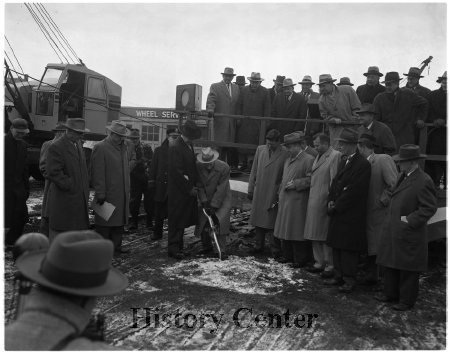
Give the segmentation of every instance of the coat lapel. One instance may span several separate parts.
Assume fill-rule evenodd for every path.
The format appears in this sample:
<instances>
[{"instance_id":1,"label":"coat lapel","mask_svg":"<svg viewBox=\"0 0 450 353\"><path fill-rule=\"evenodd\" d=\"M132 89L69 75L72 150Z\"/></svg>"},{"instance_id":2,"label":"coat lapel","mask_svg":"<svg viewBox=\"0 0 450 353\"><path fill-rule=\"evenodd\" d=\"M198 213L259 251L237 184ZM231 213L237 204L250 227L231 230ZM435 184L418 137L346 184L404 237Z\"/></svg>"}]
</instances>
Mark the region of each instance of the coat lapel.
<instances>
[{"instance_id":1,"label":"coat lapel","mask_svg":"<svg viewBox=\"0 0 450 353\"><path fill-rule=\"evenodd\" d=\"M63 142L67 150L72 156L78 160L79 158L78 152L75 147L73 143L66 137L68 136L64 136L61 138L63 138L62 142Z\"/></svg>"},{"instance_id":2,"label":"coat lapel","mask_svg":"<svg viewBox=\"0 0 450 353\"><path fill-rule=\"evenodd\" d=\"M319 159L319 154L314 161L312 168L312 172L313 172L318 169L321 165L325 163L325 162L329 157L332 151L332 150L330 147L328 151L326 151Z\"/></svg>"},{"instance_id":3,"label":"coat lapel","mask_svg":"<svg viewBox=\"0 0 450 353\"><path fill-rule=\"evenodd\" d=\"M227 98L228 96L228 99L231 99L231 97L226 84L223 81L221 82L224 93Z\"/></svg>"},{"instance_id":4,"label":"coat lapel","mask_svg":"<svg viewBox=\"0 0 450 353\"><path fill-rule=\"evenodd\" d=\"M411 186L412 182L418 177L418 174L419 172L417 168L411 175L407 177L398 185L397 186L393 192L393 195L398 193L403 190Z\"/></svg>"},{"instance_id":5,"label":"coat lapel","mask_svg":"<svg viewBox=\"0 0 450 353\"><path fill-rule=\"evenodd\" d=\"M279 158L281 154L282 149L280 148L279 148L272 154L270 158L269 157L269 150L267 146L266 145L267 163L266 162L265 167L269 166L271 164Z\"/></svg>"}]
</instances>

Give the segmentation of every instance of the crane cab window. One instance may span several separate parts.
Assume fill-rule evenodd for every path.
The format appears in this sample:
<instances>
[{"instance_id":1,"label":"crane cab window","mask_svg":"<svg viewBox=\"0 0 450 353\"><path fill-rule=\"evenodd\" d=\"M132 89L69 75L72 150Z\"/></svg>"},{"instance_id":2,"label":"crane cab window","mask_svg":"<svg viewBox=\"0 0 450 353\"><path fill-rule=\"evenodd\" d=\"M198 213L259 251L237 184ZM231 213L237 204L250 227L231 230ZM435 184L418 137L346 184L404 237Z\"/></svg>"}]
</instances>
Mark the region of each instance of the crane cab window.
<instances>
[{"instance_id":1,"label":"crane cab window","mask_svg":"<svg viewBox=\"0 0 450 353\"><path fill-rule=\"evenodd\" d=\"M89 77L88 81L87 96L90 98L94 98L107 101L106 100L106 95L105 86L103 80L98 78L93 77Z\"/></svg>"},{"instance_id":2,"label":"crane cab window","mask_svg":"<svg viewBox=\"0 0 450 353\"><path fill-rule=\"evenodd\" d=\"M60 87L60 105L58 117L58 121L66 121L67 118L83 118L83 104L84 96L85 78L85 74L83 73L71 70L68 70L67 76L64 80Z\"/></svg>"}]
</instances>

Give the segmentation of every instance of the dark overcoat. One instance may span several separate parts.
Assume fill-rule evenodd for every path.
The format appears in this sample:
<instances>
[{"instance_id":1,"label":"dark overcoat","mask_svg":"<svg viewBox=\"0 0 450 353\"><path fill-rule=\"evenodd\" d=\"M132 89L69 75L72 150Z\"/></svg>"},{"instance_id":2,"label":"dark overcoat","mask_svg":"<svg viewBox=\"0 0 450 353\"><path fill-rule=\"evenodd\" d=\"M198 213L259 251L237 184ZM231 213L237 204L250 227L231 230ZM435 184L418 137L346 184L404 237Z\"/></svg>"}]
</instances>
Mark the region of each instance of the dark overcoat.
<instances>
[{"instance_id":1,"label":"dark overcoat","mask_svg":"<svg viewBox=\"0 0 450 353\"><path fill-rule=\"evenodd\" d=\"M348 161L342 160L338 168L338 172L332 182L328 198L328 202L335 201L335 211L331 214L327 238L327 245L334 248L352 251L361 251L365 250L367 246L366 231L366 221L367 203L371 170L370 163L362 156L357 151Z\"/></svg>"},{"instance_id":2,"label":"dark overcoat","mask_svg":"<svg viewBox=\"0 0 450 353\"><path fill-rule=\"evenodd\" d=\"M46 164L48 152L48 149L50 145L55 139L51 139L53 140L46 141L42 144L40 153L39 164L39 168L42 175L44 176L46 172ZM48 205L48 194L50 183L48 179L45 179L44 189L43 194L43 198L41 212L41 217L47 217L49 216Z\"/></svg>"},{"instance_id":3,"label":"dark overcoat","mask_svg":"<svg viewBox=\"0 0 450 353\"><path fill-rule=\"evenodd\" d=\"M307 103L303 95L294 92L290 100L287 103L283 92L279 92L275 97L273 102L271 115L275 118L304 119L306 119L307 113ZM272 121L269 125L268 130L272 129L276 129L280 131L282 136L297 131L303 131L306 122L286 122Z\"/></svg>"},{"instance_id":4,"label":"dark overcoat","mask_svg":"<svg viewBox=\"0 0 450 353\"><path fill-rule=\"evenodd\" d=\"M47 201L48 207L49 224L50 228L59 231L80 230L89 228L88 210L89 190L89 185L88 172L85 157L82 148L78 142L76 147L69 139L66 134L49 145L47 155L45 177L50 182Z\"/></svg>"},{"instance_id":5,"label":"dark overcoat","mask_svg":"<svg viewBox=\"0 0 450 353\"><path fill-rule=\"evenodd\" d=\"M196 167L196 160L192 145L185 142L180 135L169 148L168 156L169 161L168 170L168 222L170 228L175 228L182 229L196 224L198 218L197 205L197 196L190 196L190 192L197 184L199 179Z\"/></svg>"},{"instance_id":6,"label":"dark overcoat","mask_svg":"<svg viewBox=\"0 0 450 353\"><path fill-rule=\"evenodd\" d=\"M260 86L253 92L250 86L247 86L242 88L238 103L237 113L241 115L252 116L260 116L262 117L269 116L271 111L271 106L270 97L268 91L265 87ZM257 145L259 144L259 140L261 121L255 120L246 119L237 121L237 131L236 142Z\"/></svg>"},{"instance_id":7,"label":"dark overcoat","mask_svg":"<svg viewBox=\"0 0 450 353\"><path fill-rule=\"evenodd\" d=\"M362 105L364 103L368 103L372 104L376 96L380 93L385 92L385 87L378 83L377 85L373 86L372 86L365 84L357 87L356 92L357 95Z\"/></svg>"},{"instance_id":8,"label":"dark overcoat","mask_svg":"<svg viewBox=\"0 0 450 353\"><path fill-rule=\"evenodd\" d=\"M394 95L386 92L380 94L376 96L373 103L377 114L376 119L387 125L391 130L396 140L396 144L398 148L404 144L415 144L415 133L416 129L415 124L418 120L426 120L428 109L428 101L411 90L407 88L400 88Z\"/></svg>"},{"instance_id":9,"label":"dark overcoat","mask_svg":"<svg viewBox=\"0 0 450 353\"><path fill-rule=\"evenodd\" d=\"M432 123L438 119L442 119L447 124L447 92L440 88L431 92L428 97L429 105L428 117L427 122ZM440 127L438 128L429 128L428 144L427 149L427 153L433 154L444 155L446 154L446 144L447 134L446 127Z\"/></svg>"},{"instance_id":10,"label":"dark overcoat","mask_svg":"<svg viewBox=\"0 0 450 353\"><path fill-rule=\"evenodd\" d=\"M375 119L369 129L362 125L358 129L358 133L361 134L365 133L374 136L376 140L376 145L374 148L375 154L383 154L394 155L397 151L397 147L396 143L395 138L390 128L385 124Z\"/></svg>"},{"instance_id":11,"label":"dark overcoat","mask_svg":"<svg viewBox=\"0 0 450 353\"><path fill-rule=\"evenodd\" d=\"M20 217L25 224L28 216L28 212L26 203L29 193L29 178L28 169L26 164L27 154L27 146L26 142L22 140L18 141L14 139L11 132L5 135L4 146L5 151L4 158L4 179L5 225L6 229L14 225L12 224Z\"/></svg>"},{"instance_id":12,"label":"dark overcoat","mask_svg":"<svg viewBox=\"0 0 450 353\"><path fill-rule=\"evenodd\" d=\"M417 86L412 87L404 86L412 90L419 95L425 98L428 98L429 94L430 94L431 90L425 87L420 85L420 84L415 85Z\"/></svg>"},{"instance_id":13,"label":"dark overcoat","mask_svg":"<svg viewBox=\"0 0 450 353\"><path fill-rule=\"evenodd\" d=\"M155 193L154 198L155 202L163 202L167 199L168 169L168 160L169 140L165 139L161 146L156 148L154 152L152 162L150 167L149 176L149 180L154 183L155 189Z\"/></svg>"},{"instance_id":14,"label":"dark overcoat","mask_svg":"<svg viewBox=\"0 0 450 353\"><path fill-rule=\"evenodd\" d=\"M393 192L385 224L378 247L377 263L383 266L408 271L425 271L427 268L428 256L427 221L433 216L437 209L437 205L436 194L434 184L429 176L419 168L418 168L401 182L397 181L397 185ZM402 215L406 217L407 223L401 220Z\"/></svg>"},{"instance_id":15,"label":"dark overcoat","mask_svg":"<svg viewBox=\"0 0 450 353\"><path fill-rule=\"evenodd\" d=\"M92 184L95 191L94 203L98 197L105 197L107 202L111 203L116 207L108 221L95 214L95 223L101 226L122 226L128 223L129 211L130 189L130 181L129 158L127 147L124 143L118 145L113 143L111 137L109 136L94 146L91 159L91 174Z\"/></svg>"}]
</instances>

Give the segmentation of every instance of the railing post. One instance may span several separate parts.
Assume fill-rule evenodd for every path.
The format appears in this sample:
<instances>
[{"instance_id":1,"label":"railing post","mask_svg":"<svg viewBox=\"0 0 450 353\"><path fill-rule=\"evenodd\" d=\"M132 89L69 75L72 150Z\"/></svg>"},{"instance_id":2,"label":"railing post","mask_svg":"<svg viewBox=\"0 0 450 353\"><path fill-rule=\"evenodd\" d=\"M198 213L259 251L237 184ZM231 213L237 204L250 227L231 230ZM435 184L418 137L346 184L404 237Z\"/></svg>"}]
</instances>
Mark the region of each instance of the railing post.
<instances>
[{"instance_id":1,"label":"railing post","mask_svg":"<svg viewBox=\"0 0 450 353\"><path fill-rule=\"evenodd\" d=\"M419 130L419 142L420 152L424 154L426 153L427 140L428 134L428 126L425 126L425 127ZM425 161L425 159L421 159L419 163L419 164L422 169L424 169Z\"/></svg>"},{"instance_id":2,"label":"railing post","mask_svg":"<svg viewBox=\"0 0 450 353\"><path fill-rule=\"evenodd\" d=\"M261 145L265 144L266 126L266 120L262 120L260 126L259 143L259 145Z\"/></svg>"}]
</instances>

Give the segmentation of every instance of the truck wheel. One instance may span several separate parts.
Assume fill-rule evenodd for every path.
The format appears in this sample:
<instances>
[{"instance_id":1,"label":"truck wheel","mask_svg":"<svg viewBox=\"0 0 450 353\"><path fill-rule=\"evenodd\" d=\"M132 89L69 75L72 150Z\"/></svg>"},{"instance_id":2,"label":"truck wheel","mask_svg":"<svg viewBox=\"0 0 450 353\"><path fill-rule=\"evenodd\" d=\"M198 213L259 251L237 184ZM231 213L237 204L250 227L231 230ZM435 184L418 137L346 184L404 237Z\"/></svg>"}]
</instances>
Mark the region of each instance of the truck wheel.
<instances>
[{"instance_id":1,"label":"truck wheel","mask_svg":"<svg viewBox=\"0 0 450 353\"><path fill-rule=\"evenodd\" d=\"M38 165L29 165L29 172L30 174L35 180L39 181L43 181L44 179L44 178L39 169Z\"/></svg>"}]
</instances>

